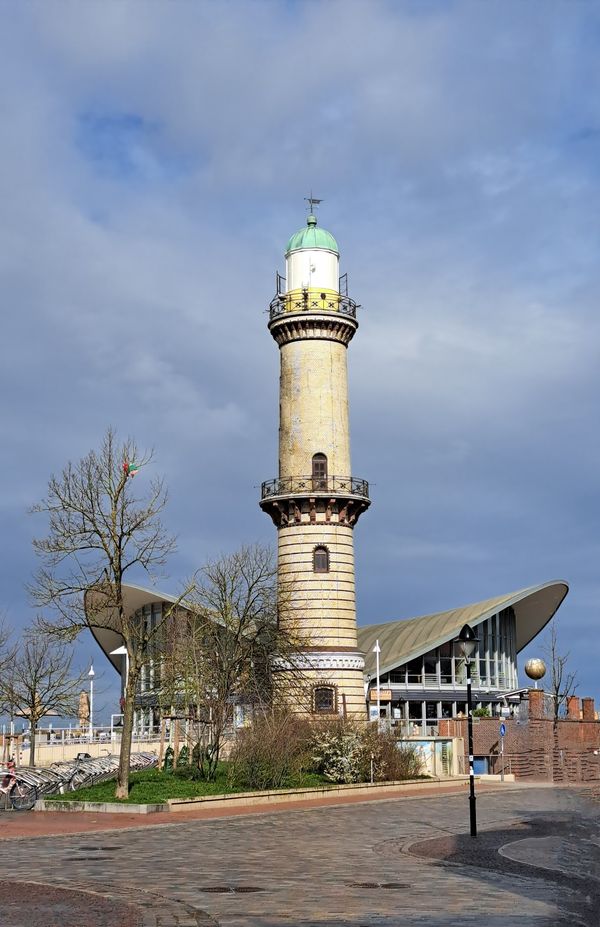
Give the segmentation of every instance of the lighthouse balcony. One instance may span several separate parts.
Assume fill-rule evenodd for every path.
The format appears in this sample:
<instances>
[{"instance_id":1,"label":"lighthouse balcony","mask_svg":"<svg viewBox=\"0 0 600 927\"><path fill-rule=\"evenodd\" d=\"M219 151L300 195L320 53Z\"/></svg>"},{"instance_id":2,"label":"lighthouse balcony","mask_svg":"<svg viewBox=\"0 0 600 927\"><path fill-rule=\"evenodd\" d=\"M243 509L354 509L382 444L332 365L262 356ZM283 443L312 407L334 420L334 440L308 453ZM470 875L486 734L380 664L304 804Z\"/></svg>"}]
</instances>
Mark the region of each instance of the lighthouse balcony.
<instances>
[{"instance_id":1,"label":"lighthouse balcony","mask_svg":"<svg viewBox=\"0 0 600 927\"><path fill-rule=\"evenodd\" d=\"M305 496L354 496L369 501L369 490L368 481L350 476L343 477L339 476L316 477L312 476L292 476L273 479L263 482L261 488L261 501L277 497L287 497L292 495Z\"/></svg>"},{"instance_id":2,"label":"lighthouse balcony","mask_svg":"<svg viewBox=\"0 0 600 927\"><path fill-rule=\"evenodd\" d=\"M270 322L286 314L293 314L311 312L340 314L355 319L359 307L356 302L346 295L330 292L323 292L316 290L306 288L284 293L278 293L272 300L269 307Z\"/></svg>"}]
</instances>

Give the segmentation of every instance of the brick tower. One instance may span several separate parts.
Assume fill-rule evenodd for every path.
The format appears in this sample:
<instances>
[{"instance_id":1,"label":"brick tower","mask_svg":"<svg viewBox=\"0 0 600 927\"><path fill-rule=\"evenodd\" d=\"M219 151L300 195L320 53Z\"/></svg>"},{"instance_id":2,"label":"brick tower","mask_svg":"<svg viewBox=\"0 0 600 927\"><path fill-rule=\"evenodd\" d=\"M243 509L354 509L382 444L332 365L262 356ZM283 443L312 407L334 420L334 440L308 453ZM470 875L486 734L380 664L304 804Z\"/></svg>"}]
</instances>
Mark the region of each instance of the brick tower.
<instances>
[{"instance_id":1,"label":"brick tower","mask_svg":"<svg viewBox=\"0 0 600 927\"><path fill-rule=\"evenodd\" d=\"M358 327L356 303L347 296L347 275L339 277L339 250L333 235L318 226L311 199L307 225L291 237L286 250L286 278L277 275L277 292L270 305L269 330L280 348L279 477L262 484L260 506L270 515L278 530L278 573L280 588L290 589L295 625L308 642L302 658L311 695L305 702L315 716L340 715L364 717L366 711L363 678L364 659L357 648L353 532L360 515L370 505L367 482L351 476L348 411L347 348Z\"/></svg>"}]
</instances>

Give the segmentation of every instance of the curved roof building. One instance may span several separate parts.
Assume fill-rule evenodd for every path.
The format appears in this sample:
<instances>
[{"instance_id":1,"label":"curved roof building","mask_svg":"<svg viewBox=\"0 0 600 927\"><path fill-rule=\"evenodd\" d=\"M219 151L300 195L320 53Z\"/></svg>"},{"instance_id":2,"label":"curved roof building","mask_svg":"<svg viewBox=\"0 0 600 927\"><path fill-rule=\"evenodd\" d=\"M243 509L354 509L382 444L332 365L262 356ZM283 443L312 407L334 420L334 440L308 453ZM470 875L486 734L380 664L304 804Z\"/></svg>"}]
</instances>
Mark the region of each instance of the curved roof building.
<instances>
[{"instance_id":1,"label":"curved roof building","mask_svg":"<svg viewBox=\"0 0 600 927\"><path fill-rule=\"evenodd\" d=\"M517 673L517 656L540 632L553 617L568 593L568 583L556 580L439 613L358 627L358 647L365 655L365 698L374 707L377 686L375 644L380 646L380 667L379 682L381 713L393 725L410 734L436 734L439 720L465 713L466 690L464 667L453 643L464 624L470 624L478 638L478 648L473 664L473 694L475 703L496 713L503 709L513 710L519 702L519 683ZM86 596L86 609L97 625L93 630L94 637L124 681L125 659L119 651L123 642L120 634L113 629L109 610L99 611L90 590ZM127 584L123 588L126 613L148 623L159 620L164 606L170 606L178 600L170 594ZM156 722L152 694L152 675L149 669L142 678L138 730L149 730Z\"/></svg>"},{"instance_id":2,"label":"curved roof building","mask_svg":"<svg viewBox=\"0 0 600 927\"><path fill-rule=\"evenodd\" d=\"M568 593L568 584L563 581L553 581L451 610L401 621L394 621L358 628L358 647L365 652L366 696L373 703L379 687L381 714L410 733L436 734L439 720L466 713L466 676L464 662L458 655L454 642L463 626L468 623L477 635L477 648L472 664L474 702L492 714L512 712L520 700L517 667L517 654L531 642L552 618ZM376 678L376 650L379 646L379 679Z\"/></svg>"},{"instance_id":3,"label":"curved roof building","mask_svg":"<svg viewBox=\"0 0 600 927\"><path fill-rule=\"evenodd\" d=\"M391 621L359 628L359 646L366 654L366 672L375 672L375 659L373 648L377 639L381 648L381 660L380 673L384 674L401 664L414 659L443 644L456 638L463 626L468 623L475 630L495 615L511 608L515 617L515 654L524 649L551 619L568 593L568 584L563 581L553 581L469 605L438 613L402 620Z\"/></svg>"}]
</instances>

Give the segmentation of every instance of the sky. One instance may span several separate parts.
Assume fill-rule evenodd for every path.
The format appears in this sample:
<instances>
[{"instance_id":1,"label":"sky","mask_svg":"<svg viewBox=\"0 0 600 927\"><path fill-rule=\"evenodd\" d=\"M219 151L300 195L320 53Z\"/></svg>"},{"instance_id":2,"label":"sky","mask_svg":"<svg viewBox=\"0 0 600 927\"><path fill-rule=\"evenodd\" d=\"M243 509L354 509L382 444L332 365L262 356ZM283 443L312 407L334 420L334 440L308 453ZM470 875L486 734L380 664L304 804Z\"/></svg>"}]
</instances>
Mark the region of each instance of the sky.
<instances>
[{"instance_id":1,"label":"sky","mask_svg":"<svg viewBox=\"0 0 600 927\"><path fill-rule=\"evenodd\" d=\"M0 287L2 292L0 490L0 607L16 629L35 618L25 587L37 565L30 541L44 532L43 518L26 513L44 495L49 476L98 445L108 424L155 452L153 473L163 475L171 493L165 519L179 545L158 588L172 592L207 559L254 541L275 544L274 527L257 505L260 482L277 475L278 351L265 326L287 239L305 223L305 195L322 197L318 221L336 236L351 296L362 304L359 331L349 349L353 475L370 481L373 504L355 531L359 625L435 612L555 579L567 579L571 590L559 613L559 641L579 675L579 694L599 697L599 424L600 8L589 2L384 0L204 2L200 0L0 0ZM96 710L106 719L114 706L116 676L88 636L77 644L77 662L102 671ZM522 655L540 655L539 638Z\"/></svg>"}]
</instances>

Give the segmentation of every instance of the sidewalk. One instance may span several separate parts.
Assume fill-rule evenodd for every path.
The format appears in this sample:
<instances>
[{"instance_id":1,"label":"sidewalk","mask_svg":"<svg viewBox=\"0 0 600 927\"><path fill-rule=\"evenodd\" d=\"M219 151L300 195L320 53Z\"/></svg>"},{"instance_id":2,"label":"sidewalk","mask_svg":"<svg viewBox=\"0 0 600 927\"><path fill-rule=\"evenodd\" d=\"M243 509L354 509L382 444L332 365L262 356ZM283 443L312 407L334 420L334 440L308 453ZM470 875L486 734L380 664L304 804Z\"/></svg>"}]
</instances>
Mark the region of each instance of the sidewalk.
<instances>
[{"instance_id":1,"label":"sidewalk","mask_svg":"<svg viewBox=\"0 0 600 927\"><path fill-rule=\"evenodd\" d=\"M425 788L407 788L389 792L382 798L359 795L322 797L311 800L281 802L274 805L242 805L229 808L201 807L193 810L170 813L160 812L150 815L119 813L69 812L51 812L3 813L0 819L0 840L35 837L56 836L146 827L182 824L186 822L252 815L276 814L288 811L366 803L418 799L460 794L467 796L468 782L462 782L455 787L439 786L436 782ZM494 782L477 784L477 793L530 787Z\"/></svg>"}]
</instances>

